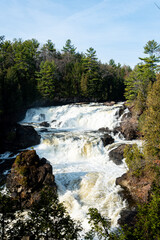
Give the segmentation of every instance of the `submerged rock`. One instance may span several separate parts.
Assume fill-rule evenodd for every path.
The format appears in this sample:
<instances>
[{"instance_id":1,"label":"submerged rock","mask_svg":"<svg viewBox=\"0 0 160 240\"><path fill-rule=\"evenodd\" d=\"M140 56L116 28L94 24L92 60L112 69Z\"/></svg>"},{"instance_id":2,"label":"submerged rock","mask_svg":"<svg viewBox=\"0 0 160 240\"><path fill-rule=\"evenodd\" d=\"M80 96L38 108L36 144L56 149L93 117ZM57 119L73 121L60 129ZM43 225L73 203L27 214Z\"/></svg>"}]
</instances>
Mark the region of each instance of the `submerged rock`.
<instances>
[{"instance_id":1,"label":"submerged rock","mask_svg":"<svg viewBox=\"0 0 160 240\"><path fill-rule=\"evenodd\" d=\"M40 198L40 194L41 190L45 188L47 186L52 188L54 193L56 194L57 187L56 186L54 175L52 173L52 166L47 161L45 158L40 159L35 150L29 150L22 152L17 156L10 173L7 178L7 183L6 185L10 192L11 192L11 196L16 199L17 198L21 200L21 206L28 208L29 207L36 201Z\"/></svg>"},{"instance_id":2,"label":"submerged rock","mask_svg":"<svg viewBox=\"0 0 160 240\"><path fill-rule=\"evenodd\" d=\"M41 123L38 125L45 127L50 127L50 124L47 122L45 121Z\"/></svg>"},{"instance_id":3,"label":"submerged rock","mask_svg":"<svg viewBox=\"0 0 160 240\"><path fill-rule=\"evenodd\" d=\"M112 144L114 141L114 140L111 135L110 136L108 133L104 134L103 138L102 136L101 139L103 143L104 147L108 145L108 144Z\"/></svg>"}]
</instances>

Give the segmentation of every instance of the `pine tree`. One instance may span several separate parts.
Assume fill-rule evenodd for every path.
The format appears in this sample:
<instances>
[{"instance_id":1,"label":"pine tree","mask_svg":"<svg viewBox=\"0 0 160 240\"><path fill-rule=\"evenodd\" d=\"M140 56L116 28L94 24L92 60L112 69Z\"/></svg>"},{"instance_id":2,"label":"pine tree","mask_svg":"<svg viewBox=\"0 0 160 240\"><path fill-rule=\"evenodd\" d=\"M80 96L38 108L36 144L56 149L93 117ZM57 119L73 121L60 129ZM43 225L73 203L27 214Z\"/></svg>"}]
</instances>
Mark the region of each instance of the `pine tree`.
<instances>
[{"instance_id":1,"label":"pine tree","mask_svg":"<svg viewBox=\"0 0 160 240\"><path fill-rule=\"evenodd\" d=\"M160 110L159 112L160 106L160 78L158 78L158 79L153 85L153 86L150 91L147 98L147 108L144 114L144 121L142 125L142 130L144 135L145 143L145 147L147 155L152 156L156 158L160 159Z\"/></svg>"},{"instance_id":2,"label":"pine tree","mask_svg":"<svg viewBox=\"0 0 160 240\"><path fill-rule=\"evenodd\" d=\"M56 66L54 62L55 61L51 61L51 62L47 60L48 61L43 62L42 60L40 67L40 72L36 75L38 75L37 79L38 83L38 88L43 98L48 99L53 99L55 95L55 84L57 79L56 78Z\"/></svg>"}]
</instances>

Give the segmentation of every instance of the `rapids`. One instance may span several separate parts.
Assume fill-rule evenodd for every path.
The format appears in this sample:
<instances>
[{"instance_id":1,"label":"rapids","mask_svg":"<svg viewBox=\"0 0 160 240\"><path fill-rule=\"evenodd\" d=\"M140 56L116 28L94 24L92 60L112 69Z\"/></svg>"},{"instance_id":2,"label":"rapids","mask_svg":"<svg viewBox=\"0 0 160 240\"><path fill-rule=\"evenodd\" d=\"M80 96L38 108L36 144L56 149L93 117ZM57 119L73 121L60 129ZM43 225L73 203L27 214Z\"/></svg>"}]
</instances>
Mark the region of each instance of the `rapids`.
<instances>
[{"instance_id":1,"label":"rapids","mask_svg":"<svg viewBox=\"0 0 160 240\"><path fill-rule=\"evenodd\" d=\"M105 133L102 131L98 131L99 128L108 127L111 131L118 126L121 120L119 113L123 105L123 103L116 104L112 106L107 106L100 104L91 103L89 104L71 104L62 106L58 106L39 108L33 108L28 110L25 118L20 124L28 124L34 126L35 128L41 136L41 143L34 148L40 157L44 157L49 160L53 167L53 173L55 176L60 201L63 202L72 218L81 222L84 229L88 231L89 227L87 220L87 216L88 208L92 207L96 208L105 216L111 218L112 227L117 226L117 221L120 216L120 211L126 207L126 202L122 200L118 192L120 191L120 187L115 185L115 179L126 172L126 167L125 162L118 166L109 160L108 152L116 146L116 145L125 141L120 135L121 134L114 135L113 132L111 134L115 141L113 144L104 147L101 138ZM50 124L50 127L44 127L39 125L44 121Z\"/></svg>"}]
</instances>

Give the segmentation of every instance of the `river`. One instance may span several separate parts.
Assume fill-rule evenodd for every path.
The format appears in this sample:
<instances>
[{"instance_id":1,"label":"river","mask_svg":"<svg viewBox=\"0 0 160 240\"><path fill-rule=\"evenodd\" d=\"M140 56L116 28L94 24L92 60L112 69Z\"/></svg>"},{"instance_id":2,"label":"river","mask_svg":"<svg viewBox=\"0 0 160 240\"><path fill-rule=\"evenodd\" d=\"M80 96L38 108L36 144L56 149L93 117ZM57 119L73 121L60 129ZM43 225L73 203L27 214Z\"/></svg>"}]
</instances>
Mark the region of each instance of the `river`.
<instances>
[{"instance_id":1,"label":"river","mask_svg":"<svg viewBox=\"0 0 160 240\"><path fill-rule=\"evenodd\" d=\"M81 222L84 229L88 231L89 227L87 220L87 216L88 208L93 207L98 209L101 214L111 219L112 227L117 226L117 221L120 216L121 210L126 207L126 202L122 200L122 199L118 193L120 190L120 186L116 186L115 182L116 178L126 172L126 166L124 160L121 165L117 165L109 159L109 151L119 144L125 141L119 133L115 135L113 133L113 129L119 125L122 116L118 115L124 103L119 103L112 106L108 106L101 104L89 103L91 104L72 104L60 106L37 108L33 108L28 110L24 119L20 124L28 124L34 126L35 128L41 136L41 143L34 148L40 157L44 157L52 164L56 182L58 189L58 193L60 201L63 202L72 218ZM115 142L105 147L101 139L104 134L103 130L99 131L97 130L104 127L108 127L111 131L111 134ZM42 122L45 122L46 127L40 126Z\"/></svg>"}]
</instances>

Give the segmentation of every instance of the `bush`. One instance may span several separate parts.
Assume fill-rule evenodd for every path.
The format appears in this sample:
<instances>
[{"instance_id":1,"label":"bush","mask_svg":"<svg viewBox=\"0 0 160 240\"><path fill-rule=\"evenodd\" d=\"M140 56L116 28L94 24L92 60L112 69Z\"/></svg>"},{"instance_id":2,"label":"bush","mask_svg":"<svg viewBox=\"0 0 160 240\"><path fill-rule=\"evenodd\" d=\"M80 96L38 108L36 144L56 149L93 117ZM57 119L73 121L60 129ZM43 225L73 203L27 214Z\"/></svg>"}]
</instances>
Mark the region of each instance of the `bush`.
<instances>
[{"instance_id":1,"label":"bush","mask_svg":"<svg viewBox=\"0 0 160 240\"><path fill-rule=\"evenodd\" d=\"M127 145L124 150L124 157L127 165L132 174L138 177L142 175L144 163L144 156L143 154L138 147L137 144L132 144L134 145Z\"/></svg>"}]
</instances>

